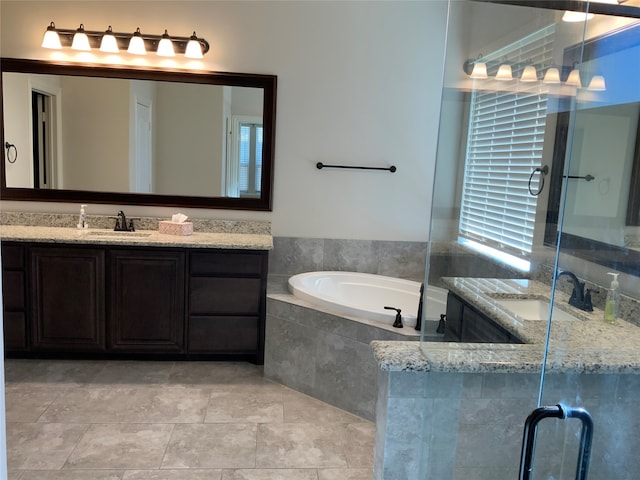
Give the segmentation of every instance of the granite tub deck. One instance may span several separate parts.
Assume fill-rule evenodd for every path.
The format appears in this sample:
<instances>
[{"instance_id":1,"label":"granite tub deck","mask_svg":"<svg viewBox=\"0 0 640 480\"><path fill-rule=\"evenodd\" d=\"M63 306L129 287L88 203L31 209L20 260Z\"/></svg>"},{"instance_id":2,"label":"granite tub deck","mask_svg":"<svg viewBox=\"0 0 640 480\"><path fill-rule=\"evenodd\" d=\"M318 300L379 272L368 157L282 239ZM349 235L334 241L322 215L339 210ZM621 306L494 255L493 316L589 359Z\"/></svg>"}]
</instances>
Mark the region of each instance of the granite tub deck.
<instances>
[{"instance_id":1,"label":"granite tub deck","mask_svg":"<svg viewBox=\"0 0 640 480\"><path fill-rule=\"evenodd\" d=\"M432 343L373 341L371 345L378 367L378 394L376 414L376 449L374 463L374 480L405 478L510 480L518 476L524 421L537 404L547 322L523 320L500 309L495 298L548 297L549 287L537 282L481 279L451 278L445 280L450 290L529 343L509 344ZM562 305L579 320L552 322L542 401L543 406L561 402L570 406L586 408L593 417L596 426L589 479L636 479L640 461L636 453L640 446L640 401L640 328L620 319L616 325L604 324L602 311L584 312ZM579 426L569 422L559 425L549 420L539 435L535 474L541 478L574 478ZM567 295L556 292L556 305L567 301Z\"/></svg>"}]
</instances>

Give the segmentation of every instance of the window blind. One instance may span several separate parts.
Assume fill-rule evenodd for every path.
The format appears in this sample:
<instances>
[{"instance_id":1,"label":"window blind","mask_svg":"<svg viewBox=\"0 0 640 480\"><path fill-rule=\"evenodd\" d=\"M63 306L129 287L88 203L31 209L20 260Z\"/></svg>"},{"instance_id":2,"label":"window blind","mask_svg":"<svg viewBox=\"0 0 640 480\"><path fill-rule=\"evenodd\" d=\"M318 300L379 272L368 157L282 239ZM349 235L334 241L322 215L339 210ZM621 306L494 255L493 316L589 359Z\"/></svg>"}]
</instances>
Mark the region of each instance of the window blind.
<instances>
[{"instance_id":1,"label":"window blind","mask_svg":"<svg viewBox=\"0 0 640 480\"><path fill-rule=\"evenodd\" d=\"M547 105L547 86L540 81L529 83L514 80L509 87L499 90L474 90L471 96L469 126L459 228L459 236L520 257L529 257L532 247L537 197L529 194L528 183L531 172L541 165ZM483 58L489 68L489 75L494 75L500 63L511 63L514 77L519 78L524 67L532 64L540 74L552 65L554 25L550 25Z\"/></svg>"}]
</instances>

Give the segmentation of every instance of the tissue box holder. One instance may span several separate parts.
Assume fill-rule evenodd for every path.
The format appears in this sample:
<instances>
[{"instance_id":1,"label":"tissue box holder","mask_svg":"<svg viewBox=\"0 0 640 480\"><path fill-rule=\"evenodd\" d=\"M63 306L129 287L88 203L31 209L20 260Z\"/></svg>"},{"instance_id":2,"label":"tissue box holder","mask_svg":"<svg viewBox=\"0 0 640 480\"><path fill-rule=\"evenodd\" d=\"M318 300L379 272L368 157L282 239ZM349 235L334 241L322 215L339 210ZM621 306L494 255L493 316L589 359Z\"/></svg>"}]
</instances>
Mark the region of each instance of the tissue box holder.
<instances>
[{"instance_id":1,"label":"tissue box holder","mask_svg":"<svg viewBox=\"0 0 640 480\"><path fill-rule=\"evenodd\" d=\"M159 233L164 234L182 236L192 235L193 231L193 226L192 222L176 223L169 221L159 221Z\"/></svg>"}]
</instances>

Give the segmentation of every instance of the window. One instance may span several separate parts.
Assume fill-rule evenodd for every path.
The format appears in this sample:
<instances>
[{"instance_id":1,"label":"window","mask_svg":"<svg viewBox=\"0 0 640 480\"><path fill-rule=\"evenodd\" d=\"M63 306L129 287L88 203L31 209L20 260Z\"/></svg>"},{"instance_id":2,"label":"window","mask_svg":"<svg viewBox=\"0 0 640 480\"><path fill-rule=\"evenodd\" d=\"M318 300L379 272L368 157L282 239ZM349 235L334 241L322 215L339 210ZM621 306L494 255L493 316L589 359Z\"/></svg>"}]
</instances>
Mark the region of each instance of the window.
<instances>
[{"instance_id":1,"label":"window","mask_svg":"<svg viewBox=\"0 0 640 480\"><path fill-rule=\"evenodd\" d=\"M482 246L483 250L492 249L519 259L528 259L532 249L537 197L530 194L528 185L531 172L541 165L546 120L547 100L547 86L541 82L526 83L514 80L508 87L500 90L474 90L471 96L469 126L459 228L460 240L474 242ZM512 65L514 78L518 78L526 65L534 65L539 73L552 65L552 56L554 25L551 25L484 57L490 75L495 74L499 64L507 62ZM521 269L528 269L528 265L511 261L503 255L501 259Z\"/></svg>"},{"instance_id":2,"label":"window","mask_svg":"<svg viewBox=\"0 0 640 480\"><path fill-rule=\"evenodd\" d=\"M240 123L239 148L239 187L241 196L260 196L262 172L262 154L263 132L262 124L250 123Z\"/></svg>"}]
</instances>

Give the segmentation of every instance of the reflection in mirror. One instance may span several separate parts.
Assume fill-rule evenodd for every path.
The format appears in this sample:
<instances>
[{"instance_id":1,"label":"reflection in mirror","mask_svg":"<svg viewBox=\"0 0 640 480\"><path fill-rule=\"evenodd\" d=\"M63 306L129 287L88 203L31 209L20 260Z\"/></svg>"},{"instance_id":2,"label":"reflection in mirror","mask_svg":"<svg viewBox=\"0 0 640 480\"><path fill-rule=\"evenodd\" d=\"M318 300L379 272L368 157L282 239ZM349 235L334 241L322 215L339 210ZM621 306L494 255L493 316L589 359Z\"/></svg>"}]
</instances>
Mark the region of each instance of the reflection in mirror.
<instances>
[{"instance_id":1,"label":"reflection in mirror","mask_svg":"<svg viewBox=\"0 0 640 480\"><path fill-rule=\"evenodd\" d=\"M580 72L586 79L602 73L606 81L605 90L595 92L586 90L579 94L577 106L569 105L561 106L558 117L545 241L549 245L556 245L561 199L566 198L562 223L561 248L576 256L640 276L640 253L635 252L640 246L636 239L640 238L633 220L639 216L637 199L640 194L637 190L640 172L639 134L640 130L640 94L635 86L640 70L636 60L640 54L640 27L632 26L589 41L584 44L584 54L581 45L565 49L564 63L570 65L581 63Z\"/></svg>"},{"instance_id":2,"label":"reflection in mirror","mask_svg":"<svg viewBox=\"0 0 640 480\"><path fill-rule=\"evenodd\" d=\"M3 99L4 139L15 145L20 154L20 162L4 162L3 198L54 200L71 197L95 201L157 205L166 204L268 210L271 202L275 77L234 74L212 74L131 70L103 67L88 68L52 65L47 63L3 59L2 85Z\"/></svg>"}]
</instances>

